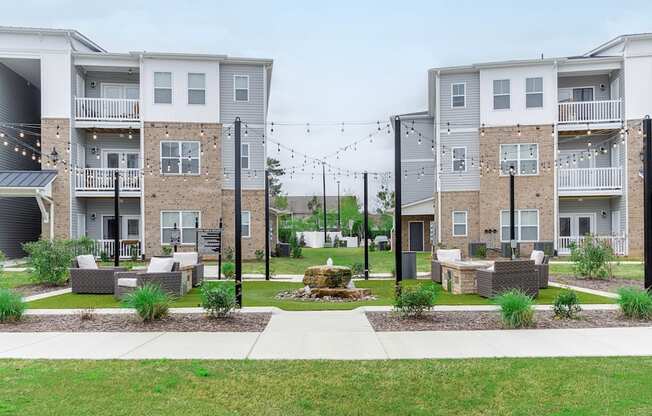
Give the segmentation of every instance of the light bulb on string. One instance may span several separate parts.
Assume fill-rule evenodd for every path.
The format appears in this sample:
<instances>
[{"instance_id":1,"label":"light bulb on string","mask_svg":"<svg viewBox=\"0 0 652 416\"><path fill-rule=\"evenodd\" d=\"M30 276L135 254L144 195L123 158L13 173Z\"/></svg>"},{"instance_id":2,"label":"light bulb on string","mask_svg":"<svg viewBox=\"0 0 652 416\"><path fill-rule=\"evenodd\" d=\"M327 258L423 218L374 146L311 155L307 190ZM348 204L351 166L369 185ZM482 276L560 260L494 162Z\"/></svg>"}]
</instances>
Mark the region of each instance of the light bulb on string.
<instances>
[{"instance_id":1,"label":"light bulb on string","mask_svg":"<svg viewBox=\"0 0 652 416\"><path fill-rule=\"evenodd\" d=\"M26 137L25 136L25 134L22 130L19 132L19 136L22 138Z\"/></svg>"}]
</instances>

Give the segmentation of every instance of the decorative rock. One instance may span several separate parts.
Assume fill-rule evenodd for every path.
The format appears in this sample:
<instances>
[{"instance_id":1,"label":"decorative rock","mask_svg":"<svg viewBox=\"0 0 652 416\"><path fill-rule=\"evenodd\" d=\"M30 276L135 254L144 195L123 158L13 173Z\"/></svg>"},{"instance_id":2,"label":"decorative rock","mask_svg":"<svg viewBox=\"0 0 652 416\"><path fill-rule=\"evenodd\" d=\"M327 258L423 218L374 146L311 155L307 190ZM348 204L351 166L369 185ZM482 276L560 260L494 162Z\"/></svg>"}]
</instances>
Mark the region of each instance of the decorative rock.
<instances>
[{"instance_id":1,"label":"decorative rock","mask_svg":"<svg viewBox=\"0 0 652 416\"><path fill-rule=\"evenodd\" d=\"M318 288L311 291L311 294L318 298L324 298L324 300L334 298L357 299L361 299L372 295L370 289L364 288L358 289L336 288Z\"/></svg>"},{"instance_id":2,"label":"decorative rock","mask_svg":"<svg viewBox=\"0 0 652 416\"><path fill-rule=\"evenodd\" d=\"M346 288L352 277L351 269L347 267L337 266L326 266L313 266L306 269L303 280L303 284L308 286L311 288Z\"/></svg>"}]
</instances>

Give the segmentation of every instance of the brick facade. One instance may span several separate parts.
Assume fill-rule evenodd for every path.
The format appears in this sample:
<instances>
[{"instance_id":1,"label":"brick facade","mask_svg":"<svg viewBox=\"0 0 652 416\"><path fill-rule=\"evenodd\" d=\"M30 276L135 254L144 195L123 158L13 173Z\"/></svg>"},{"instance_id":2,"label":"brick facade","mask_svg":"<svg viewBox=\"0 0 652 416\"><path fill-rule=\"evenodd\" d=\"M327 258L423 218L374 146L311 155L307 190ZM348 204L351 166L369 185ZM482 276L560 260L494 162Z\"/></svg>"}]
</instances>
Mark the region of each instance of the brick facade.
<instances>
[{"instance_id":1,"label":"brick facade","mask_svg":"<svg viewBox=\"0 0 652 416\"><path fill-rule=\"evenodd\" d=\"M256 250L260 250L264 252L265 237L264 208L264 190L243 190L241 194L241 201L242 211L247 211L251 212L250 237L242 237L242 259L254 259ZM234 248L235 235L234 228L234 198L235 194L234 190L223 190L222 203L223 223L224 227L223 244L223 251L229 247Z\"/></svg>"},{"instance_id":2,"label":"brick facade","mask_svg":"<svg viewBox=\"0 0 652 416\"><path fill-rule=\"evenodd\" d=\"M468 252L468 242L477 241L481 240L480 231L479 192L475 191L465 191L463 192L441 192L441 229L442 245L447 248L460 248L465 256ZM453 236L453 220L452 216L454 211L467 211L467 235L464 237ZM438 209L435 205L435 213Z\"/></svg>"},{"instance_id":3,"label":"brick facade","mask_svg":"<svg viewBox=\"0 0 652 416\"><path fill-rule=\"evenodd\" d=\"M628 227L627 233L630 256L642 257L644 250L644 212L643 208L644 186L644 180L639 174L642 164L640 154L643 150L643 136L639 130L642 120L631 120L627 122L628 129L627 142L627 166L626 175L627 179Z\"/></svg>"},{"instance_id":4,"label":"brick facade","mask_svg":"<svg viewBox=\"0 0 652 416\"><path fill-rule=\"evenodd\" d=\"M50 154L55 148L59 156L59 161L57 167L58 173L56 178L52 184L52 197L54 205L54 218L50 219L54 222L54 238L65 239L70 238L71 183L70 176L70 154L66 151L70 138L70 123L69 119L44 118L41 121L41 150L43 153L41 160L42 169L53 169L53 165L47 166L48 158L45 156ZM50 224L42 223L42 238L50 238ZM65 166L62 161L66 162Z\"/></svg>"},{"instance_id":5,"label":"brick facade","mask_svg":"<svg viewBox=\"0 0 652 416\"><path fill-rule=\"evenodd\" d=\"M434 221L434 217L431 215L402 215L402 242L404 250L410 250L409 227L410 222L423 222L423 239L424 243L423 251L427 252L432 250L432 244L430 232L431 227L431 223Z\"/></svg>"}]
</instances>

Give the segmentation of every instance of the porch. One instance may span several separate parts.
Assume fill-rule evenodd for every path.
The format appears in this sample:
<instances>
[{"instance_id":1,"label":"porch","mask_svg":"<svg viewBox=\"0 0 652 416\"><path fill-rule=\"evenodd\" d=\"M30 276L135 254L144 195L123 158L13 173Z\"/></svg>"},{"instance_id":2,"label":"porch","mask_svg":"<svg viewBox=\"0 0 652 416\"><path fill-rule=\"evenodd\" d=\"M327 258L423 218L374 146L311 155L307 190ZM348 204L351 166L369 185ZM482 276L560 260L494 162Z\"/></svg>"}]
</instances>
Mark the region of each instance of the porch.
<instances>
[{"instance_id":1,"label":"porch","mask_svg":"<svg viewBox=\"0 0 652 416\"><path fill-rule=\"evenodd\" d=\"M75 97L75 117L77 121L139 122L140 118L140 99L112 98L101 98Z\"/></svg>"},{"instance_id":2,"label":"porch","mask_svg":"<svg viewBox=\"0 0 652 416\"><path fill-rule=\"evenodd\" d=\"M558 191L561 196L570 195L589 194L601 194L618 195L622 194L623 182L623 169L621 165L614 167L574 168L560 168L558 171Z\"/></svg>"},{"instance_id":3,"label":"porch","mask_svg":"<svg viewBox=\"0 0 652 416\"><path fill-rule=\"evenodd\" d=\"M570 255L572 245L581 246L585 241L592 237L586 236L572 236L564 237L560 236L558 239L558 255ZM594 239L601 242L606 242L613 250L615 255L626 255L626 237L622 236L593 236Z\"/></svg>"},{"instance_id":4,"label":"porch","mask_svg":"<svg viewBox=\"0 0 652 416\"><path fill-rule=\"evenodd\" d=\"M117 172L119 176L119 188L123 196L140 196L142 169L136 168L75 168L74 173L76 194L79 196L87 196L94 195L103 196L113 195L115 184L115 176Z\"/></svg>"},{"instance_id":5,"label":"porch","mask_svg":"<svg viewBox=\"0 0 652 416\"><path fill-rule=\"evenodd\" d=\"M137 239L121 239L119 242L119 257L122 259L127 259L135 257L140 258L142 253L141 246L141 241ZM101 240L94 240L93 255L97 258L101 258L104 252L109 258L113 258L115 247L115 241L103 239Z\"/></svg>"}]
</instances>

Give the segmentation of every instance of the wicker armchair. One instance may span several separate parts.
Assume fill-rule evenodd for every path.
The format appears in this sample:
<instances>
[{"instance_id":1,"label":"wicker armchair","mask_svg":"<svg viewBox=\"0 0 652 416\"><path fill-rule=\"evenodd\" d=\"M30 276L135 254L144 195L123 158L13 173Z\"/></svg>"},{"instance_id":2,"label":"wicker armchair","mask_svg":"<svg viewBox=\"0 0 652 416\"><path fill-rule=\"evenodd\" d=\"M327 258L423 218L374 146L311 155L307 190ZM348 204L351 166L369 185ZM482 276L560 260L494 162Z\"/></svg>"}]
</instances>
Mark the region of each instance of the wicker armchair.
<instances>
[{"instance_id":1,"label":"wicker armchair","mask_svg":"<svg viewBox=\"0 0 652 416\"><path fill-rule=\"evenodd\" d=\"M510 289L518 289L531 296L536 297L539 291L539 274L532 260L516 260L514 261L495 261L493 270L489 269L485 270L477 270L476 275L478 294L483 297L490 298Z\"/></svg>"},{"instance_id":2,"label":"wicker armchair","mask_svg":"<svg viewBox=\"0 0 652 416\"><path fill-rule=\"evenodd\" d=\"M182 253L174 253L173 256L174 260L179 262L181 267L185 265L192 267L192 283L193 287L200 286L204 279L204 264L201 263L201 258L197 253L187 252Z\"/></svg>"},{"instance_id":3,"label":"wicker armchair","mask_svg":"<svg viewBox=\"0 0 652 416\"><path fill-rule=\"evenodd\" d=\"M127 270L126 268L109 268L85 269L79 268L78 260L73 260L73 267L69 269L72 293L95 294L114 294L114 276L116 272L123 272Z\"/></svg>"},{"instance_id":4,"label":"wicker armchair","mask_svg":"<svg viewBox=\"0 0 652 416\"><path fill-rule=\"evenodd\" d=\"M119 279L136 279L136 287L141 287L147 283L158 284L166 292L174 296L183 296L184 290L182 279L182 272L179 268L179 263L175 262L171 272L161 272L149 273L142 271L135 271L115 273L114 280L114 293L116 298L121 299L128 293L133 291L133 287L118 285Z\"/></svg>"},{"instance_id":5,"label":"wicker armchair","mask_svg":"<svg viewBox=\"0 0 652 416\"><path fill-rule=\"evenodd\" d=\"M539 289L543 289L548 287L549 277L549 256L545 256L542 264L536 265L534 266L538 273Z\"/></svg>"}]
</instances>

